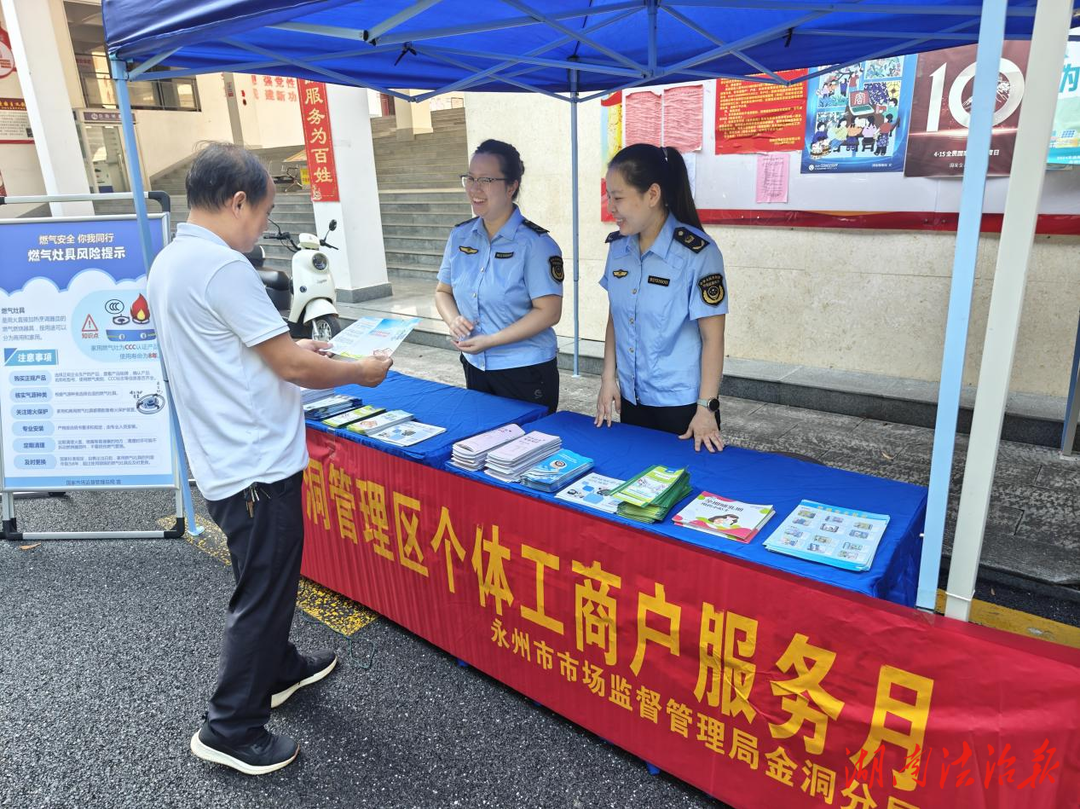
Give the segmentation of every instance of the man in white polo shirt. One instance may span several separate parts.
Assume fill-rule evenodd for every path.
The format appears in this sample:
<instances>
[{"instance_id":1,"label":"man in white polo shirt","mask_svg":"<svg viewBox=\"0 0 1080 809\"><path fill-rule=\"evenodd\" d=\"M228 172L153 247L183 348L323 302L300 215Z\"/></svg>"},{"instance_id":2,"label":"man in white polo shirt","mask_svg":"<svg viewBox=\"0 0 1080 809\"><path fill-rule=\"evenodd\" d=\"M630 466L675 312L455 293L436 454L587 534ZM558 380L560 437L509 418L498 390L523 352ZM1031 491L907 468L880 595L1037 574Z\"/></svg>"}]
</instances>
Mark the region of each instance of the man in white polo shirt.
<instances>
[{"instance_id":1,"label":"man in white polo shirt","mask_svg":"<svg viewBox=\"0 0 1080 809\"><path fill-rule=\"evenodd\" d=\"M254 775L272 772L294 761L300 749L294 739L266 731L270 712L297 690L325 678L338 662L333 652L305 658L289 641L299 579L303 539L302 476L308 460L299 386L322 388L354 383L374 387L384 379L392 360L372 358L353 363L332 360L320 353L328 344L289 338L287 326L271 303L255 269L241 254L252 250L266 228L276 192L267 172L252 153L231 144L211 144L196 157L186 178L189 218L152 264L147 291L192 471L212 516L227 536L236 586L229 603L217 684L203 724L190 741L194 755Z\"/></svg>"}]
</instances>

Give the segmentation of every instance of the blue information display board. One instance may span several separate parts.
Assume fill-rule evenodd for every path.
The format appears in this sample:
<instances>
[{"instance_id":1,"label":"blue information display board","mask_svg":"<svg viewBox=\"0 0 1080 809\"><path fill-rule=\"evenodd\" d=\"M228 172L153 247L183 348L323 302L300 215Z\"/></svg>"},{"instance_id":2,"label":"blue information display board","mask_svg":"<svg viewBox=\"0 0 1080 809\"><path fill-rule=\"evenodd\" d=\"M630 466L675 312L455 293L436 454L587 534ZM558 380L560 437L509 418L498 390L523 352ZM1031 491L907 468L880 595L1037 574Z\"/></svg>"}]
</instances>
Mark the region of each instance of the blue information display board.
<instances>
[{"instance_id":1,"label":"blue information display board","mask_svg":"<svg viewBox=\"0 0 1080 809\"><path fill-rule=\"evenodd\" d=\"M164 385L153 318L145 297L146 274L137 222L133 217L13 220L0 223L0 254L3 264L0 285L0 449L4 488L34 490L173 485L175 480L173 444L168 399ZM165 244L167 218L158 215L150 232L155 255Z\"/></svg>"}]
</instances>

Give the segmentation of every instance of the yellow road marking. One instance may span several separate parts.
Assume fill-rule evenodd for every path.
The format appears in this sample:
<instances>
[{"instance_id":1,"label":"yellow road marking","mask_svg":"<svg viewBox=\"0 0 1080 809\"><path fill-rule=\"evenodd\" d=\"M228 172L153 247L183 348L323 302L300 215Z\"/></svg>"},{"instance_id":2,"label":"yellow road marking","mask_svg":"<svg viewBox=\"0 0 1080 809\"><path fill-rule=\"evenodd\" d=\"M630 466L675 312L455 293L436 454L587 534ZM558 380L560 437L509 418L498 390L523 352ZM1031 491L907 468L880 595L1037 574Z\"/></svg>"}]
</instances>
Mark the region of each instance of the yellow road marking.
<instances>
[{"instance_id":1,"label":"yellow road marking","mask_svg":"<svg viewBox=\"0 0 1080 809\"><path fill-rule=\"evenodd\" d=\"M296 604L302 611L340 634L349 637L377 619L378 615L362 605L305 578L301 578ZM186 532L184 538L187 542L227 566L232 566L225 536L216 524L196 515L197 525L205 530L196 538ZM171 528L175 517L164 517L156 522L163 529Z\"/></svg>"},{"instance_id":2,"label":"yellow road marking","mask_svg":"<svg viewBox=\"0 0 1080 809\"><path fill-rule=\"evenodd\" d=\"M1080 648L1080 628L1071 626L1037 616L978 600L973 600L970 618L972 623L1005 631L1023 636L1049 641L1074 648ZM943 615L946 596L944 590L938 590L936 610Z\"/></svg>"}]
</instances>

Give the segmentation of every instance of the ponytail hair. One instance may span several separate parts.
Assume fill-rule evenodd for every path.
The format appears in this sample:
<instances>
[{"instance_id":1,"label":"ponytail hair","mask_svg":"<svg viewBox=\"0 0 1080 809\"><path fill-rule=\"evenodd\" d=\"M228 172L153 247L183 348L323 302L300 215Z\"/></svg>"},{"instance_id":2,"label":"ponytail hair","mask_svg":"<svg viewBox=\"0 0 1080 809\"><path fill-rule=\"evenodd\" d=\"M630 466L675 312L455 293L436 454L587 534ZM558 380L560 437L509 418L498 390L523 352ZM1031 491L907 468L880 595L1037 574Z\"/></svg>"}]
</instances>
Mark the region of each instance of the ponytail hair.
<instances>
[{"instance_id":1,"label":"ponytail hair","mask_svg":"<svg viewBox=\"0 0 1080 809\"><path fill-rule=\"evenodd\" d=\"M648 144L640 143L628 146L618 152L609 164L608 168L618 170L627 184L644 194L654 183L660 187L662 200L669 212L678 220L699 230L703 229L693 198L685 161L675 147L659 147Z\"/></svg>"}]
</instances>

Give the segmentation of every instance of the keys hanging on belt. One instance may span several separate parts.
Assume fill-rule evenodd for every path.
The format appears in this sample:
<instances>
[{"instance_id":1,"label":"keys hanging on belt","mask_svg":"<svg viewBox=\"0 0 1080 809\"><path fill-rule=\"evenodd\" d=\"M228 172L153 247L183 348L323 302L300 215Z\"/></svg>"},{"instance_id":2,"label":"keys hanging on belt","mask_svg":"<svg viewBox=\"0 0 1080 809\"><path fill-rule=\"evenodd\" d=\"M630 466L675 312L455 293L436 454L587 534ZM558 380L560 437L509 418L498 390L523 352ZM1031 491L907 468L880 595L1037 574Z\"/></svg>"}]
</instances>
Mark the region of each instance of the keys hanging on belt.
<instances>
[{"instance_id":1,"label":"keys hanging on belt","mask_svg":"<svg viewBox=\"0 0 1080 809\"><path fill-rule=\"evenodd\" d=\"M253 518L254 514L254 503L259 500L258 484L252 483L245 491L245 504L250 518Z\"/></svg>"}]
</instances>

